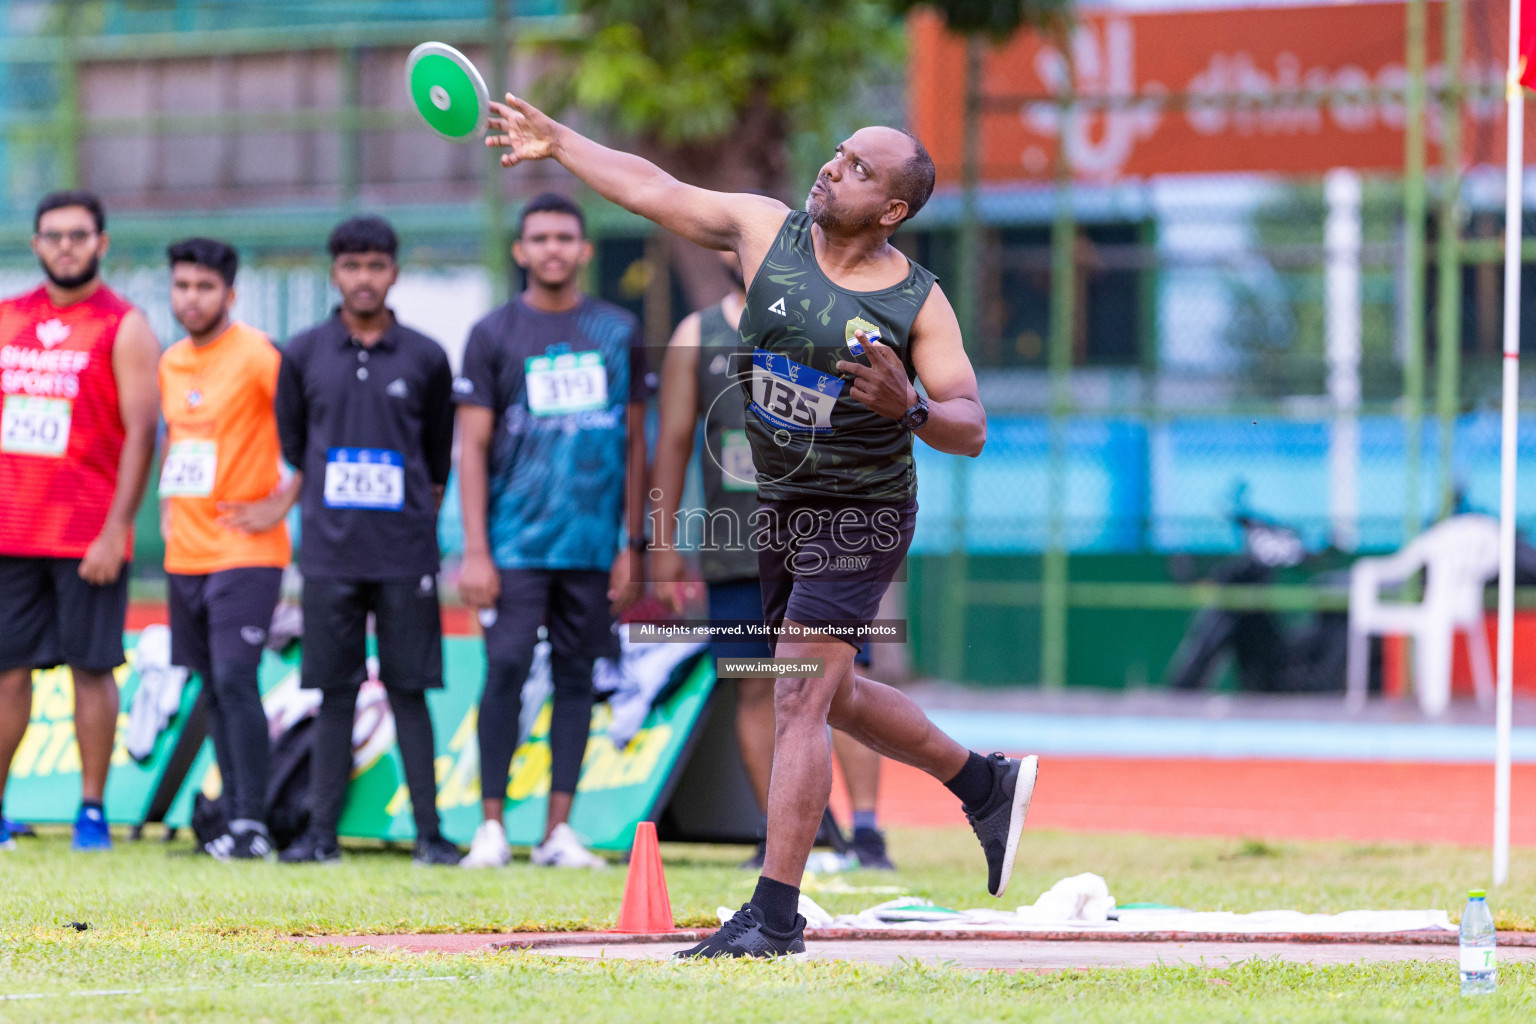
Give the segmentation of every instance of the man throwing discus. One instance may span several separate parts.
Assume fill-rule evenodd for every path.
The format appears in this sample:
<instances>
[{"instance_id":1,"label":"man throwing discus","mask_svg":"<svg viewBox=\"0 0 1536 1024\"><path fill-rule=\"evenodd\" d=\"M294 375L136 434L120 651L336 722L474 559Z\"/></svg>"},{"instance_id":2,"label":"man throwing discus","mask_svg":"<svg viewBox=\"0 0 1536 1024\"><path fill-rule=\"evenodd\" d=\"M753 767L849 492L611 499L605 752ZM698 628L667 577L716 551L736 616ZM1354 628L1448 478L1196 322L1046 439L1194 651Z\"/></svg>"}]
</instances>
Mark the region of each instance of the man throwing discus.
<instances>
[{"instance_id":1,"label":"man throwing discus","mask_svg":"<svg viewBox=\"0 0 1536 1024\"><path fill-rule=\"evenodd\" d=\"M803 213L760 195L718 193L686 185L642 158L599 145L509 94L506 104L494 104L487 146L504 149L502 164L552 158L606 198L703 247L737 252L748 290L738 329L753 366L743 381L748 439L758 482L757 546L766 622L782 627L774 652L780 660L823 663L820 676L781 675L775 682L775 751L769 792L766 857L753 897L715 935L679 956L774 957L804 953L804 918L797 914L798 888L832 784L828 723L885 755L921 769L943 782L959 799L985 853L991 894L1005 891L1037 773L1037 758L982 757L943 734L911 700L895 689L853 674L853 659L912 538L917 507L913 435L939 451L976 456L985 442L985 416L954 312L931 274L888 244L892 233L923 206L933 189L934 165L920 142L904 131L880 127L863 128L839 145L810 190Z\"/></svg>"}]
</instances>

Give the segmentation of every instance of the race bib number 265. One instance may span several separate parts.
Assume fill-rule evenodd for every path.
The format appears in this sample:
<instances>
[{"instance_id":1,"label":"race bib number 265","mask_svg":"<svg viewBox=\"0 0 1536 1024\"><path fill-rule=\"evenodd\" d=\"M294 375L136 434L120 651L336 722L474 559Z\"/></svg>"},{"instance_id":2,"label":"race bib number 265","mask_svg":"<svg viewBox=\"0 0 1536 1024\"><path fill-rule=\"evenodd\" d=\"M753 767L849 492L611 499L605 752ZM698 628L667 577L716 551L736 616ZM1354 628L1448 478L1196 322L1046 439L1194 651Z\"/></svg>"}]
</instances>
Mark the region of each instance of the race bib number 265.
<instances>
[{"instance_id":1,"label":"race bib number 265","mask_svg":"<svg viewBox=\"0 0 1536 1024\"><path fill-rule=\"evenodd\" d=\"M72 404L69 400L21 395L8 395L0 409L0 452L59 458L67 453L72 415Z\"/></svg>"},{"instance_id":2,"label":"race bib number 265","mask_svg":"<svg viewBox=\"0 0 1536 1024\"><path fill-rule=\"evenodd\" d=\"M399 510L403 508L404 492L404 459L398 451L379 449L332 448L328 450L324 484L324 502L327 507L385 510Z\"/></svg>"}]
</instances>

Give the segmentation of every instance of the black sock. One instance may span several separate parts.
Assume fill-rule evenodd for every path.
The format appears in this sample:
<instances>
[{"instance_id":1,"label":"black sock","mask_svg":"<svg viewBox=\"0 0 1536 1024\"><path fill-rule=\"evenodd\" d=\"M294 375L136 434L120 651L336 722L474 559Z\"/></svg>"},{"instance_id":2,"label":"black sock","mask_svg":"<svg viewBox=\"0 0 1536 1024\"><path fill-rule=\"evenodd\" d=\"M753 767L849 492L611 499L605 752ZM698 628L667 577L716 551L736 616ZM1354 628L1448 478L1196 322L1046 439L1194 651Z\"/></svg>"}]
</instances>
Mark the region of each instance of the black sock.
<instances>
[{"instance_id":1,"label":"black sock","mask_svg":"<svg viewBox=\"0 0 1536 1024\"><path fill-rule=\"evenodd\" d=\"M81 810L94 809L100 812L104 811L103 805L101 801L85 800L81 800Z\"/></svg>"},{"instance_id":2,"label":"black sock","mask_svg":"<svg viewBox=\"0 0 1536 1024\"><path fill-rule=\"evenodd\" d=\"M974 812L982 807L991 795L993 784L993 774L988 759L972 750L963 768L944 785L961 800L967 812Z\"/></svg>"},{"instance_id":3,"label":"black sock","mask_svg":"<svg viewBox=\"0 0 1536 1024\"><path fill-rule=\"evenodd\" d=\"M778 933L784 933L793 929L798 910L798 901L800 892L798 888L760 875L750 902L762 912L765 924L769 930Z\"/></svg>"}]
</instances>

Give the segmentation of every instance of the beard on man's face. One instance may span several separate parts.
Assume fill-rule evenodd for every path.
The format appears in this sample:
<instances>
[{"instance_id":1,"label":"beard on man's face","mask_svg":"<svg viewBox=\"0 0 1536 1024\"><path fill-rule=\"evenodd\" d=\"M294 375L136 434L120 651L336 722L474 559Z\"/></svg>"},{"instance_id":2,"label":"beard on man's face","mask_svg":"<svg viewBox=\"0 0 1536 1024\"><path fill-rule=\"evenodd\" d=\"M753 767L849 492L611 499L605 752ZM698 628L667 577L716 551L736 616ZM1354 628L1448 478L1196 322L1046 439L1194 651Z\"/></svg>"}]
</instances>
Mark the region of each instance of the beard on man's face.
<instances>
[{"instance_id":1,"label":"beard on man's face","mask_svg":"<svg viewBox=\"0 0 1536 1024\"><path fill-rule=\"evenodd\" d=\"M807 194L804 208L807 214L812 218L813 222L826 226L823 219L827 214L828 202L824 195L819 195L813 191Z\"/></svg>"},{"instance_id":2,"label":"beard on man's face","mask_svg":"<svg viewBox=\"0 0 1536 1024\"><path fill-rule=\"evenodd\" d=\"M542 265L532 265L526 270L530 281L545 289L556 291L566 287L575 277L578 269L574 264L564 265L557 269L550 268Z\"/></svg>"},{"instance_id":3,"label":"beard on man's face","mask_svg":"<svg viewBox=\"0 0 1536 1024\"><path fill-rule=\"evenodd\" d=\"M85 266L76 274L65 276L61 276L54 271L45 260L39 259L46 276L52 284L61 289L72 290L86 285L96 277L99 269L99 257L93 255Z\"/></svg>"},{"instance_id":4,"label":"beard on man's face","mask_svg":"<svg viewBox=\"0 0 1536 1024\"><path fill-rule=\"evenodd\" d=\"M823 187L823 191L819 193L813 191L807 195L805 209L815 223L825 230L835 230L841 233L856 233L874 226L879 220L878 212L862 218L849 217Z\"/></svg>"},{"instance_id":5,"label":"beard on man's face","mask_svg":"<svg viewBox=\"0 0 1536 1024\"><path fill-rule=\"evenodd\" d=\"M210 315L202 316L191 314L184 316L177 314L177 320L190 334L201 335L209 333L223 318L225 311L221 310Z\"/></svg>"}]
</instances>

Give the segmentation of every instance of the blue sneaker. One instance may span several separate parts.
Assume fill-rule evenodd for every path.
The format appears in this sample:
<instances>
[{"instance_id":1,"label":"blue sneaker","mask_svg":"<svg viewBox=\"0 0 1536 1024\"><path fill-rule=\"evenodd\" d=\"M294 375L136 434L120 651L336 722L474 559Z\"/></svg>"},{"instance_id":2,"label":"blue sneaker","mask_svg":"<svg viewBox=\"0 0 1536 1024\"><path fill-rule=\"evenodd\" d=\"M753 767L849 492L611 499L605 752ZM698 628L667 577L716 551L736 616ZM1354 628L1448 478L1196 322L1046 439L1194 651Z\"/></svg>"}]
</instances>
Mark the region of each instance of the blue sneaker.
<instances>
[{"instance_id":1,"label":"blue sneaker","mask_svg":"<svg viewBox=\"0 0 1536 1024\"><path fill-rule=\"evenodd\" d=\"M76 851L107 851L112 849L112 842L110 832L102 810L95 807L82 807L74 824L71 848Z\"/></svg>"},{"instance_id":2,"label":"blue sneaker","mask_svg":"<svg viewBox=\"0 0 1536 1024\"><path fill-rule=\"evenodd\" d=\"M16 844L8 828L8 823L2 818L0 818L0 850L8 850L15 849Z\"/></svg>"}]
</instances>

